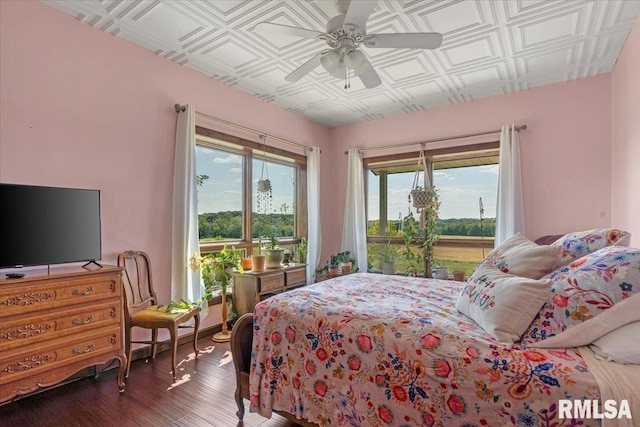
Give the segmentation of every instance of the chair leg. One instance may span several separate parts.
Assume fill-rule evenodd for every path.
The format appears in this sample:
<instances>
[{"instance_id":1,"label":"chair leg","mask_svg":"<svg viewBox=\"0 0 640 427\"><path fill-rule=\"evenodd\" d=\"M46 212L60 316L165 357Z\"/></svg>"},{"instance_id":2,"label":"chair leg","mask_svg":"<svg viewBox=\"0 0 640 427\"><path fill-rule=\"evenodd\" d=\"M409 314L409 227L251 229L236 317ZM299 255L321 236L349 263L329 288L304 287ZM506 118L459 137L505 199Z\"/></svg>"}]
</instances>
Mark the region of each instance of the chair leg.
<instances>
[{"instance_id":1,"label":"chair leg","mask_svg":"<svg viewBox=\"0 0 640 427\"><path fill-rule=\"evenodd\" d=\"M153 327L152 332L152 338L151 351L152 359L155 359L157 354L157 349L158 333L158 329Z\"/></svg>"},{"instance_id":2,"label":"chair leg","mask_svg":"<svg viewBox=\"0 0 640 427\"><path fill-rule=\"evenodd\" d=\"M200 318L199 314L195 314L194 317L194 325L193 342L193 346L196 360L198 358L199 352L197 345L198 336L200 323Z\"/></svg>"},{"instance_id":3,"label":"chair leg","mask_svg":"<svg viewBox=\"0 0 640 427\"><path fill-rule=\"evenodd\" d=\"M169 329L171 340L172 349L171 362L173 378L176 379L177 373L176 363L177 353L177 325L172 325Z\"/></svg>"}]
</instances>

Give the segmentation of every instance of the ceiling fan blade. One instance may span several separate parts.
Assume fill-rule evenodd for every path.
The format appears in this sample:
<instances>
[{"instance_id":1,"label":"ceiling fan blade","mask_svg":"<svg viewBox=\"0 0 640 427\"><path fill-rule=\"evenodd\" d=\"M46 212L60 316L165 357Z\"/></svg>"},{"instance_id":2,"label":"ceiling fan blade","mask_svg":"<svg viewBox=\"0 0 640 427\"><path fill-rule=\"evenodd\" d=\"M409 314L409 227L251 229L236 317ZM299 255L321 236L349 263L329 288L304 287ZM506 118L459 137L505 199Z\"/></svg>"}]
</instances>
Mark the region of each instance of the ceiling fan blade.
<instances>
[{"instance_id":1,"label":"ceiling fan blade","mask_svg":"<svg viewBox=\"0 0 640 427\"><path fill-rule=\"evenodd\" d=\"M363 43L365 47L378 48L402 48L425 49L434 49L440 47L442 40L442 34L438 33L402 33L400 34L388 33L382 34L371 34L367 35Z\"/></svg>"},{"instance_id":2,"label":"ceiling fan blade","mask_svg":"<svg viewBox=\"0 0 640 427\"><path fill-rule=\"evenodd\" d=\"M347 28L350 25L354 25L363 30L366 28L366 22L368 18L373 11L377 3L377 0L351 0L342 25Z\"/></svg>"},{"instance_id":3,"label":"ceiling fan blade","mask_svg":"<svg viewBox=\"0 0 640 427\"><path fill-rule=\"evenodd\" d=\"M261 22L256 25L255 30L258 33L265 36L272 35L283 35L300 37L308 39L315 39L324 33L313 30L306 29L268 22Z\"/></svg>"},{"instance_id":4,"label":"ceiling fan blade","mask_svg":"<svg viewBox=\"0 0 640 427\"><path fill-rule=\"evenodd\" d=\"M319 53L304 63L299 67L291 73L286 76L284 80L291 82L295 82L299 80L307 74L312 71L321 64L320 59L323 53L327 52L325 51Z\"/></svg>"},{"instance_id":5,"label":"ceiling fan blade","mask_svg":"<svg viewBox=\"0 0 640 427\"><path fill-rule=\"evenodd\" d=\"M366 59L366 64L364 65L362 70L358 76L361 80L365 87L365 88L370 89L378 86L381 84L381 80L379 76L371 64Z\"/></svg>"}]
</instances>

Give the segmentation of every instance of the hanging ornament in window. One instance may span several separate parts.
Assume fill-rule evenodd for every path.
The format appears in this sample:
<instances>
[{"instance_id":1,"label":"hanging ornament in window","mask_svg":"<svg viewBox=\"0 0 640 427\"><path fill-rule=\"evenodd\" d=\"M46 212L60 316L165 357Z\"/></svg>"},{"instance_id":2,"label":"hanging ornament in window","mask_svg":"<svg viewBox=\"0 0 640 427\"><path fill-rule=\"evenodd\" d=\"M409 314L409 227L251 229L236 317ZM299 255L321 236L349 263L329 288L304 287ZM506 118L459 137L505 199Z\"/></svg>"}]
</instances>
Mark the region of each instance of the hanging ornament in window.
<instances>
[{"instance_id":1,"label":"hanging ornament in window","mask_svg":"<svg viewBox=\"0 0 640 427\"><path fill-rule=\"evenodd\" d=\"M268 169L265 158L266 156L266 134L261 134L260 138L263 142L263 154L261 176L257 183L257 206L258 212L265 213L265 214L271 212L272 200L272 186L268 176Z\"/></svg>"}]
</instances>

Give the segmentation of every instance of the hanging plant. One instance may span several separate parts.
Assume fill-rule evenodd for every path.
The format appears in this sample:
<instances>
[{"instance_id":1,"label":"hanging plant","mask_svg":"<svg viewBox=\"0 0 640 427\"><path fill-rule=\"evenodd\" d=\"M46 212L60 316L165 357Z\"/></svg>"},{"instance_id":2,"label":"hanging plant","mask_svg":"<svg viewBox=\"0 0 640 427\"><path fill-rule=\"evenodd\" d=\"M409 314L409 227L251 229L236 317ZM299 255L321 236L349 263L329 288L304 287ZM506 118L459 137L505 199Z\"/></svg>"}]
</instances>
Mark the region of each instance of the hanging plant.
<instances>
[{"instance_id":1,"label":"hanging plant","mask_svg":"<svg viewBox=\"0 0 640 427\"><path fill-rule=\"evenodd\" d=\"M436 244L439 239L439 231L437 228L437 221L440 204L437 189L430 184L429 173L423 147L421 147L416 171L412 187L409 196L409 201L420 215L420 232L421 236L418 240L418 246L423 250L422 257L425 262L425 273L426 277L431 277L431 269L434 263L434 252ZM423 185L419 185L419 175L421 168L423 171ZM410 236L408 242L413 242L413 236Z\"/></svg>"},{"instance_id":2,"label":"hanging plant","mask_svg":"<svg viewBox=\"0 0 640 427\"><path fill-rule=\"evenodd\" d=\"M258 212L267 213L271 212L272 204L272 186L268 176L268 169L264 157L266 153L266 135L263 134L259 136L263 141L263 156L261 174L260 178L257 183L257 206Z\"/></svg>"}]
</instances>

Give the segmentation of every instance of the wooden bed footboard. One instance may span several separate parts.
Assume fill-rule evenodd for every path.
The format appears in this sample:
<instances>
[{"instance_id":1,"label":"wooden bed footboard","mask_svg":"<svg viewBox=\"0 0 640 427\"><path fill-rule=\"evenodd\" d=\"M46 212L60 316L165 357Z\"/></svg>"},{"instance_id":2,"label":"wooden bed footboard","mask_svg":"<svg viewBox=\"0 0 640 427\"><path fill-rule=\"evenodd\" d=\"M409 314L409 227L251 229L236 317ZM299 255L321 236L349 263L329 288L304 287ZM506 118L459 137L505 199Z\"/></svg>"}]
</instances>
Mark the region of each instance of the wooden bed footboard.
<instances>
[{"instance_id":1,"label":"wooden bed footboard","mask_svg":"<svg viewBox=\"0 0 640 427\"><path fill-rule=\"evenodd\" d=\"M236 414L241 421L244 417L245 409L243 399L250 400L249 385L249 376L251 360L253 329L253 313L247 313L239 318L235 323L232 330L230 343L233 361L235 366L237 386L235 393L235 398L238 408ZM273 411L303 427L319 427L318 425L297 418L293 415L282 411Z\"/></svg>"},{"instance_id":2,"label":"wooden bed footboard","mask_svg":"<svg viewBox=\"0 0 640 427\"><path fill-rule=\"evenodd\" d=\"M238 408L236 415L242 421L245 410L243 402L243 398L249 400L249 376L251 357L253 329L253 313L247 313L239 318L235 323L232 331L230 345L236 373L237 387L235 393L235 398Z\"/></svg>"}]
</instances>

